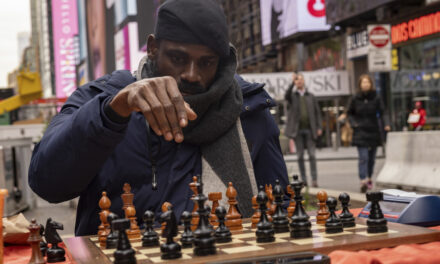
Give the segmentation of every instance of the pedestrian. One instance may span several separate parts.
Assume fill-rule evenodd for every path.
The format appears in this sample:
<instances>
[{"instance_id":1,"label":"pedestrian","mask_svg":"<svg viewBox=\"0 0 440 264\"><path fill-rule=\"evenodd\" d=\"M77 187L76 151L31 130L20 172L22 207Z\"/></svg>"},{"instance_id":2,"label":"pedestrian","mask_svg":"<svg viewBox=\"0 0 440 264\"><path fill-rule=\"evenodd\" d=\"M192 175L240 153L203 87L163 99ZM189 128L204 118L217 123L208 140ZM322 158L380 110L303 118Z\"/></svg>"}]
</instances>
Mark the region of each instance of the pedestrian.
<instances>
[{"instance_id":1,"label":"pedestrian","mask_svg":"<svg viewBox=\"0 0 440 264\"><path fill-rule=\"evenodd\" d=\"M120 195L125 182L132 186L138 223L146 210L152 210L159 216L164 201L170 202L179 219L183 211L193 211L194 204L191 198L193 193L189 187L193 176L200 175L205 183L203 192L225 192L230 181L237 191L238 208L243 217L250 217L253 212L251 199L257 192L257 185L274 184L278 178L284 189L288 184L287 171L279 143L279 129L270 113L270 107L276 106L274 101L263 88L264 84L246 82L236 74L237 62L237 52L230 44L226 17L216 0L167 0L158 10L154 34L148 36L147 55L140 61L137 72L116 71L78 88L70 97L48 127L42 139L34 149L29 170L29 184L33 191L49 202L56 203L79 197L75 229L75 235L95 235L99 224L99 200L104 190L111 201L111 211L124 217Z\"/></svg>"},{"instance_id":2,"label":"pedestrian","mask_svg":"<svg viewBox=\"0 0 440 264\"><path fill-rule=\"evenodd\" d=\"M286 94L286 98L289 107L288 114L288 118L285 132L286 136L294 140L298 159L298 163L302 180L307 186L307 180L304 161L304 150L307 148L310 164L312 183L312 187L318 187L317 178L316 151L316 142L318 138L322 133L322 122L321 111L314 95L308 91L305 86L304 77L302 74L297 74L293 76L294 81L289 88ZM294 86L296 91L292 91Z\"/></svg>"},{"instance_id":3,"label":"pedestrian","mask_svg":"<svg viewBox=\"0 0 440 264\"><path fill-rule=\"evenodd\" d=\"M359 158L359 176L361 183L360 189L362 194L373 187L372 176L373 174L377 147L382 145L382 132L380 123L382 118L385 125L384 130L390 132L389 119L382 100L377 94L372 80L370 76L366 74L360 76L358 83L358 92L351 100L347 112L350 124L354 131L352 144L357 147Z\"/></svg>"},{"instance_id":4,"label":"pedestrian","mask_svg":"<svg viewBox=\"0 0 440 264\"><path fill-rule=\"evenodd\" d=\"M426 122L426 111L423 107L421 102L419 101L418 100L415 104L415 108L410 114L408 118L408 124L409 122L412 126L414 131L421 131Z\"/></svg>"}]
</instances>

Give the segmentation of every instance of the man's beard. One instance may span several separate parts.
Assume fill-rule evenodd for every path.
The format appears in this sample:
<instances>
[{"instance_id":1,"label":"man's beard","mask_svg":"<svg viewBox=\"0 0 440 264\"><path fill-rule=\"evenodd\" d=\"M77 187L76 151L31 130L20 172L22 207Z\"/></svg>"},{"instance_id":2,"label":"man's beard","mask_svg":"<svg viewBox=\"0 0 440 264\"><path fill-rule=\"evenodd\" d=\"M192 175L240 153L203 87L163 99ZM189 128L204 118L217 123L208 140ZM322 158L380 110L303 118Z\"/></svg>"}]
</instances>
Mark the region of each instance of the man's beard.
<instances>
[{"instance_id":1,"label":"man's beard","mask_svg":"<svg viewBox=\"0 0 440 264\"><path fill-rule=\"evenodd\" d=\"M198 94L203 93L207 91L207 88L203 87L200 83L191 83L184 80L181 80L178 84L178 88L181 93L186 95L187 96L195 95ZM156 60L148 59L150 60L147 60L148 67L146 67L148 76L156 77L160 77L164 75L159 73L158 66L156 62Z\"/></svg>"}]
</instances>

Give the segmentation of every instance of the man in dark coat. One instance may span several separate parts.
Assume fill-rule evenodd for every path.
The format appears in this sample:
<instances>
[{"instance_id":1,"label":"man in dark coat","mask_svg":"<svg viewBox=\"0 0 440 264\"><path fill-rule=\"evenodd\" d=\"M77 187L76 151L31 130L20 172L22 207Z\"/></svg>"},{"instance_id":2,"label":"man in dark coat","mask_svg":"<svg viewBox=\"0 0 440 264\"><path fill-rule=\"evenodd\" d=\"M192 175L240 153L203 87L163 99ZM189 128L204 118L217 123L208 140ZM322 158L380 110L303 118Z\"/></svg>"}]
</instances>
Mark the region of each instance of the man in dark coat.
<instances>
[{"instance_id":1,"label":"man in dark coat","mask_svg":"<svg viewBox=\"0 0 440 264\"><path fill-rule=\"evenodd\" d=\"M294 75L294 85L292 84L286 93L286 99L289 104L288 118L285 131L286 136L294 140L298 159L298 163L302 180L307 184L307 180L304 161L304 149L307 147L309 157L313 187L318 187L317 180L317 171L315 150L316 148L316 140L322 133L322 122L321 111L314 95L306 90L304 82L304 77L302 74ZM292 92L294 86L296 87L296 91Z\"/></svg>"},{"instance_id":2,"label":"man in dark coat","mask_svg":"<svg viewBox=\"0 0 440 264\"><path fill-rule=\"evenodd\" d=\"M110 210L123 217L121 196L123 184L127 182L132 186L138 222L145 210L152 210L159 214L162 204L167 200L172 206L178 218L184 210L191 211L193 207L189 185L194 175L202 175L206 194L215 191L225 191L228 182L233 182L238 194L239 209L244 217L252 215L251 198L257 191L257 185L273 184L277 178L285 188L288 183L286 168L278 141L279 131L269 111L275 104L260 84L247 83L238 76L234 76L236 68L236 51L229 43L226 21L222 10L214 0L169 0L160 7L154 35L149 35L147 55L140 63L137 72L119 71L104 76L77 89L52 121L40 143L35 148L29 170L29 184L36 193L50 202L62 202L79 196L75 231L76 235L87 235L96 234L99 223L99 201L102 191L106 191L112 203Z\"/></svg>"}]
</instances>

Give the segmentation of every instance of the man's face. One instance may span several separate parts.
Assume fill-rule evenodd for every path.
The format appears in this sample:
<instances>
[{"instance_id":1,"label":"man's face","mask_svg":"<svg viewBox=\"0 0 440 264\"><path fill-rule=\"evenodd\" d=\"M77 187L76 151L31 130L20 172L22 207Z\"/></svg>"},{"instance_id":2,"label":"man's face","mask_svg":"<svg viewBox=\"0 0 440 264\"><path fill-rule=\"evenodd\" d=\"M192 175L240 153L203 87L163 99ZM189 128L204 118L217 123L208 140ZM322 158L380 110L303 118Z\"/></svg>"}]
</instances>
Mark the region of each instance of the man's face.
<instances>
[{"instance_id":1,"label":"man's face","mask_svg":"<svg viewBox=\"0 0 440 264\"><path fill-rule=\"evenodd\" d=\"M302 90L304 86L304 78L303 76L299 74L299 75L296 76L295 85L298 89Z\"/></svg>"},{"instance_id":2,"label":"man's face","mask_svg":"<svg viewBox=\"0 0 440 264\"><path fill-rule=\"evenodd\" d=\"M159 76L172 76L178 84L181 92L183 96L205 92L214 81L218 67L219 61L219 56L213 50L206 46L201 45L176 42L165 40L156 41L151 35L148 42L148 53L156 66L155 72Z\"/></svg>"}]
</instances>

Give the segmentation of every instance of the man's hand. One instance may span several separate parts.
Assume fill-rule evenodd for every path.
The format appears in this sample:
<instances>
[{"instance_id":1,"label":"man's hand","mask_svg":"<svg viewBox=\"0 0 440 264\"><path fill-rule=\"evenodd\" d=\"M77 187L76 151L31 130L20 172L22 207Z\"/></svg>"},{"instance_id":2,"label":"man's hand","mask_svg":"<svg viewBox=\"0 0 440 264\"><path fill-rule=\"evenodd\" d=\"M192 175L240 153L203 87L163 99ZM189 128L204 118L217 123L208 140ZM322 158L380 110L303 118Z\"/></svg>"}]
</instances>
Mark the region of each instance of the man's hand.
<instances>
[{"instance_id":1,"label":"man's hand","mask_svg":"<svg viewBox=\"0 0 440 264\"><path fill-rule=\"evenodd\" d=\"M188 120L195 120L198 116L183 99L175 79L169 76L145 79L138 81L127 86L118 93L109 104L112 109L120 115L126 117L130 115L132 111L142 112L150 126L157 135L162 136L168 141L175 140L178 144L184 140L183 135L182 128L188 126Z\"/></svg>"},{"instance_id":2,"label":"man's hand","mask_svg":"<svg viewBox=\"0 0 440 264\"><path fill-rule=\"evenodd\" d=\"M321 136L322 135L322 131L323 130L319 129L317 131L317 136Z\"/></svg>"},{"instance_id":3,"label":"man's hand","mask_svg":"<svg viewBox=\"0 0 440 264\"><path fill-rule=\"evenodd\" d=\"M385 125L384 130L388 132L391 131L391 127L390 126L386 126Z\"/></svg>"}]
</instances>

